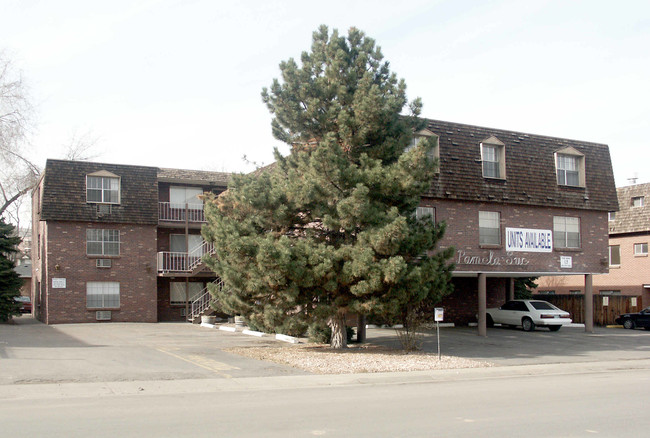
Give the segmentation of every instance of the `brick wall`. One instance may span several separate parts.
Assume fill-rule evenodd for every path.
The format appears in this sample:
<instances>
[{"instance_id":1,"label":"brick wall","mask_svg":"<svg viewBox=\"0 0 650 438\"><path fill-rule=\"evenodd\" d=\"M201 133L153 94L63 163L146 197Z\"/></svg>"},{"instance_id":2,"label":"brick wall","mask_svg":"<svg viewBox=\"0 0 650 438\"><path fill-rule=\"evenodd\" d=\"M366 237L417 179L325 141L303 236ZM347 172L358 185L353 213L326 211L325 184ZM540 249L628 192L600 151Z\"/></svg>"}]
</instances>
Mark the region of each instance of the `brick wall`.
<instances>
[{"instance_id":1,"label":"brick wall","mask_svg":"<svg viewBox=\"0 0 650 438\"><path fill-rule=\"evenodd\" d=\"M607 212L573 209L532 207L511 205L495 202L489 203L431 199L424 199L422 205L432 206L436 208L436 220L447 222L447 230L440 246L453 246L456 250L456 272L493 272L504 273L505 278L510 272L518 274L554 272L572 273L607 273L608 245ZM581 248L576 250L554 250L549 253L519 252L506 253L504 241L506 227L553 230L553 216L580 217ZM478 211L500 212L502 245L482 248L479 243ZM570 256L572 260L572 269L560 268L560 256Z\"/></svg>"},{"instance_id":2,"label":"brick wall","mask_svg":"<svg viewBox=\"0 0 650 438\"><path fill-rule=\"evenodd\" d=\"M452 322L457 325L466 325L472 322L477 322L478 306L478 280L476 277L470 278L457 277L452 280L454 287L454 292L443 299L443 301L435 306L444 308L444 322ZM501 306L506 300L506 294L508 279L487 277L486 280L486 296L487 308Z\"/></svg>"},{"instance_id":3,"label":"brick wall","mask_svg":"<svg viewBox=\"0 0 650 438\"><path fill-rule=\"evenodd\" d=\"M49 221L46 226L48 249L44 268L48 278L42 285L47 294L47 303L44 308L45 322L49 324L64 323L96 322L96 309L87 309L86 304L86 282L91 281L108 281L120 283L120 307L112 310L112 321L121 322L157 322L156 289L156 227L151 225L103 224L80 222L59 222ZM120 257L101 257L112 259L112 268L96 268L96 257L86 256L86 230L90 228L118 229L120 233ZM52 288L52 278L66 279L66 289Z\"/></svg>"}]
</instances>

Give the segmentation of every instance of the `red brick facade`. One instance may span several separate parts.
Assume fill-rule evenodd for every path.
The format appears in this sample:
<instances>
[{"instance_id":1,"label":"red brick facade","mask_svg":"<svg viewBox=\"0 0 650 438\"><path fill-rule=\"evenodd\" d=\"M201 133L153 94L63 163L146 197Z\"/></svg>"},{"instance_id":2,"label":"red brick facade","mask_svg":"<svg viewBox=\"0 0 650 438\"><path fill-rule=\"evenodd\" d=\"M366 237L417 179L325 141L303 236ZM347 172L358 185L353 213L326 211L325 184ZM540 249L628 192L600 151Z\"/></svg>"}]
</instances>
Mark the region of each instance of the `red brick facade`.
<instances>
[{"instance_id":1,"label":"red brick facade","mask_svg":"<svg viewBox=\"0 0 650 438\"><path fill-rule=\"evenodd\" d=\"M47 324L67 323L96 322L96 310L111 310L111 321L120 322L157 322L156 275L156 227L148 225L83 223L79 222L48 222L43 232L47 239L47 250L45 260L41 265L45 275L40 284L43 310L41 314ZM87 256L86 251L86 229L119 229L120 237L120 256ZM87 284L91 282L119 282L120 302L119 307L103 308L88 308L87 303ZM98 268L95 261L99 258L111 260L111 268ZM65 288L53 288L54 282L59 282L65 278Z\"/></svg>"}]
</instances>

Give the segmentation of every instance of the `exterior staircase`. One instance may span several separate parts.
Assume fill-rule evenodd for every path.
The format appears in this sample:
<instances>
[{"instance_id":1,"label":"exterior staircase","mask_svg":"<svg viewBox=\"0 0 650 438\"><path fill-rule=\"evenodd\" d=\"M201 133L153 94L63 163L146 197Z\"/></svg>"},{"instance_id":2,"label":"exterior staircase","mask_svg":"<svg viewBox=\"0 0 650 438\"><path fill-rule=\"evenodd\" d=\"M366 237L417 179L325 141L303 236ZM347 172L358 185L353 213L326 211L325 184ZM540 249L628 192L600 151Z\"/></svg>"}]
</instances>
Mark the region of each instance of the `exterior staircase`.
<instances>
[{"instance_id":1,"label":"exterior staircase","mask_svg":"<svg viewBox=\"0 0 650 438\"><path fill-rule=\"evenodd\" d=\"M206 315L214 313L214 311L210 305L214 300L209 290L209 285L199 294L197 298L190 303L190 313L188 316L188 321L195 322L200 322L201 315ZM223 281L219 278L209 284L214 284L215 284L219 290L222 290L225 285Z\"/></svg>"}]
</instances>

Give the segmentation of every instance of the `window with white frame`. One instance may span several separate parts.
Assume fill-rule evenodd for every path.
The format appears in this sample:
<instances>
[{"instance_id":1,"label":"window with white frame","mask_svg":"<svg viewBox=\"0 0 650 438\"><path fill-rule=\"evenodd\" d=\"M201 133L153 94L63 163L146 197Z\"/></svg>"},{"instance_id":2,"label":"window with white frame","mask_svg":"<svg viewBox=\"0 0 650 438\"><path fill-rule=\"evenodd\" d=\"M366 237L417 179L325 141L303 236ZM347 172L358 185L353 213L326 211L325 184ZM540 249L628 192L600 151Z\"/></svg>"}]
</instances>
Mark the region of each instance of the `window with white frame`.
<instances>
[{"instance_id":1,"label":"window with white frame","mask_svg":"<svg viewBox=\"0 0 650 438\"><path fill-rule=\"evenodd\" d=\"M425 139L429 139L429 142L432 143L432 148L428 151L427 156L431 161L439 160L439 136L427 129L423 129L413 134L413 136L410 142L405 149L404 152L408 152L409 151L418 145L421 140Z\"/></svg>"},{"instance_id":2,"label":"window with white frame","mask_svg":"<svg viewBox=\"0 0 650 438\"><path fill-rule=\"evenodd\" d=\"M616 217L616 212L614 211L608 213L608 221L614 221Z\"/></svg>"},{"instance_id":3,"label":"window with white frame","mask_svg":"<svg viewBox=\"0 0 650 438\"><path fill-rule=\"evenodd\" d=\"M557 248L580 248L580 219L576 217L570 217L556 216L553 218L554 226L553 232L554 236L554 246Z\"/></svg>"},{"instance_id":4,"label":"window with white frame","mask_svg":"<svg viewBox=\"0 0 650 438\"><path fill-rule=\"evenodd\" d=\"M186 296L186 282L180 282L172 281L170 284L170 305L185 305L187 296L187 302L191 302L198 298L205 289L206 285L202 282L187 282L188 287Z\"/></svg>"},{"instance_id":5,"label":"window with white frame","mask_svg":"<svg viewBox=\"0 0 650 438\"><path fill-rule=\"evenodd\" d=\"M495 137L493 136L481 142L481 156L483 173L483 177L488 178L505 179L505 145Z\"/></svg>"},{"instance_id":6,"label":"window with white frame","mask_svg":"<svg viewBox=\"0 0 650 438\"><path fill-rule=\"evenodd\" d=\"M620 249L620 245L610 245L609 248L609 266L620 266L621 262Z\"/></svg>"},{"instance_id":7,"label":"window with white frame","mask_svg":"<svg viewBox=\"0 0 650 438\"><path fill-rule=\"evenodd\" d=\"M192 252L199 249L203 245L204 241L200 234L189 234L186 242L186 238L185 234L170 234L170 252Z\"/></svg>"},{"instance_id":8,"label":"window with white frame","mask_svg":"<svg viewBox=\"0 0 650 438\"><path fill-rule=\"evenodd\" d=\"M635 243L634 246L634 255L637 256L647 256L648 254L648 243Z\"/></svg>"},{"instance_id":9,"label":"window with white frame","mask_svg":"<svg viewBox=\"0 0 650 438\"><path fill-rule=\"evenodd\" d=\"M86 282L87 296L87 308L95 309L108 308L120 308L120 282Z\"/></svg>"},{"instance_id":10,"label":"window with white frame","mask_svg":"<svg viewBox=\"0 0 650 438\"><path fill-rule=\"evenodd\" d=\"M87 193L87 203L95 203L120 204L120 178L116 176L94 175L87 175L86 179Z\"/></svg>"},{"instance_id":11,"label":"window with white frame","mask_svg":"<svg viewBox=\"0 0 650 438\"><path fill-rule=\"evenodd\" d=\"M120 234L119 230L107 229L87 229L87 255L94 256L119 256L120 252Z\"/></svg>"},{"instance_id":12,"label":"window with white frame","mask_svg":"<svg viewBox=\"0 0 650 438\"><path fill-rule=\"evenodd\" d=\"M575 149L570 147L557 152L555 153L556 163L556 167L557 181L558 185L577 187L585 187L585 176L584 155Z\"/></svg>"},{"instance_id":13,"label":"window with white frame","mask_svg":"<svg viewBox=\"0 0 650 438\"><path fill-rule=\"evenodd\" d=\"M203 190L200 188L194 187L172 186L170 188L170 203L172 204L172 208L185 208L186 203L190 209L203 209L203 202L199 197L203 194Z\"/></svg>"},{"instance_id":14,"label":"window with white frame","mask_svg":"<svg viewBox=\"0 0 650 438\"><path fill-rule=\"evenodd\" d=\"M431 222L435 222L435 208L431 207L417 207L416 210L415 215L417 220L421 220L426 219L430 220Z\"/></svg>"},{"instance_id":15,"label":"window with white frame","mask_svg":"<svg viewBox=\"0 0 650 438\"><path fill-rule=\"evenodd\" d=\"M479 211L479 245L501 245L500 220L500 212Z\"/></svg>"},{"instance_id":16,"label":"window with white frame","mask_svg":"<svg viewBox=\"0 0 650 438\"><path fill-rule=\"evenodd\" d=\"M640 196L636 197L632 197L632 207L643 207L644 205L644 196Z\"/></svg>"}]
</instances>

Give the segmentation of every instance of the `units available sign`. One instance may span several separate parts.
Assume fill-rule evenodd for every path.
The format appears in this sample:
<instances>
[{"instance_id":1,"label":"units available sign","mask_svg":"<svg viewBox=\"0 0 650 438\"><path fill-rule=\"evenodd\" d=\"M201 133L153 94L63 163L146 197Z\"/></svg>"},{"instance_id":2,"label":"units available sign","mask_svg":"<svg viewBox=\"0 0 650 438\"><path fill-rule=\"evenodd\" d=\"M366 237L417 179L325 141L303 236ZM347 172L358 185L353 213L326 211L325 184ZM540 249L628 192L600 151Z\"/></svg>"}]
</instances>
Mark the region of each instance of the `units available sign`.
<instances>
[{"instance_id":1,"label":"units available sign","mask_svg":"<svg viewBox=\"0 0 650 438\"><path fill-rule=\"evenodd\" d=\"M506 228L506 251L511 252L552 252L553 246L552 230L527 229L523 228Z\"/></svg>"}]
</instances>

